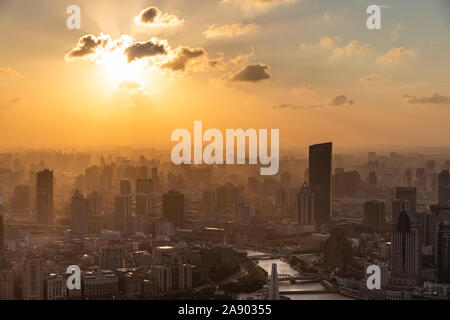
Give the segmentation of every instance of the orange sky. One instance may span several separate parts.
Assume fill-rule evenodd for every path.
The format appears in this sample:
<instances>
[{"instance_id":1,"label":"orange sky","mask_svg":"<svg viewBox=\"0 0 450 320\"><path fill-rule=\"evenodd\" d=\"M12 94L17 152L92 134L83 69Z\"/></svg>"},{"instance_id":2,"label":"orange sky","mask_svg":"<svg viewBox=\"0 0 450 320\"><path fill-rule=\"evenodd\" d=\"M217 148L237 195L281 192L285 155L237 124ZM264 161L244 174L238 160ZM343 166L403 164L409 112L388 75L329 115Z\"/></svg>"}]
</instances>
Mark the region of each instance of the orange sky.
<instances>
[{"instance_id":1,"label":"orange sky","mask_svg":"<svg viewBox=\"0 0 450 320\"><path fill-rule=\"evenodd\" d=\"M295 1L271 0L262 5L260 0L162 1L77 1L81 9L81 30L68 30L66 25L68 1L2 1L0 11L0 39L4 44L0 53L0 147L45 147L68 145L124 144L146 146L170 146L170 132L182 127L192 130L194 120L202 120L205 128L280 128L280 149L287 149L330 140L339 146L382 144L448 146L450 106L450 63L448 57L450 46L449 9L443 1L377 1L382 6L382 30L369 31L366 27L366 3L359 1ZM85 35L96 41L107 37L107 46L98 45L90 51L78 41ZM144 11L156 7L156 14L145 21Z\"/></svg>"}]
</instances>

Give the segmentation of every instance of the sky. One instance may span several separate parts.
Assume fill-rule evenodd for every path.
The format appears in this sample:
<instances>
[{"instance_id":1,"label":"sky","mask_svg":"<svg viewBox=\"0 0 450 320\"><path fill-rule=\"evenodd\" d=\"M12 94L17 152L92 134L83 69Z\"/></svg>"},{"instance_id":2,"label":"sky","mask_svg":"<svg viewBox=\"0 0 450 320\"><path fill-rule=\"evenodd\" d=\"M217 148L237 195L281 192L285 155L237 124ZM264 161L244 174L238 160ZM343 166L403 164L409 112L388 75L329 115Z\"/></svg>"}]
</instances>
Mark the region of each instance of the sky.
<instances>
[{"instance_id":1,"label":"sky","mask_svg":"<svg viewBox=\"0 0 450 320\"><path fill-rule=\"evenodd\" d=\"M280 129L280 149L300 149L310 144L332 141L335 146L399 145L410 146L449 146L450 90L450 0L387 0L381 1L339 0L174 0L170 1L118 0L0 0L0 147L37 147L92 146L109 144L166 147L172 145L170 135L176 128L185 128L193 132L193 120L202 120L204 128L255 128ZM381 6L381 30L369 30L366 25L368 5ZM71 4L80 7L80 29L69 29L66 24L70 15L66 11Z\"/></svg>"}]
</instances>

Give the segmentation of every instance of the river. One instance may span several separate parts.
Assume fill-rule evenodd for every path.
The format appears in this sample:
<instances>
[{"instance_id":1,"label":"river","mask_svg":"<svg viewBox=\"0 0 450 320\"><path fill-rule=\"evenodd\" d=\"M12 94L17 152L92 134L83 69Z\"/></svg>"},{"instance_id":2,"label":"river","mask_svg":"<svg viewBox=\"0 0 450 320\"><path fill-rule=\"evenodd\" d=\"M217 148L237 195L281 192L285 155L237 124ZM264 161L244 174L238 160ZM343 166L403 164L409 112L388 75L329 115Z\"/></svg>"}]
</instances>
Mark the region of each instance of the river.
<instances>
[{"instance_id":1,"label":"river","mask_svg":"<svg viewBox=\"0 0 450 320\"><path fill-rule=\"evenodd\" d=\"M284 293L281 295L289 297L292 300L354 300L348 297L342 296L336 293L325 293L305 294L299 294L297 293L289 294ZM309 291L314 290L316 291L325 289L320 282L312 283L302 283L300 280L293 284L288 281L279 281L279 290L282 291ZM265 269L270 275L273 262L277 264L277 270L278 274L297 274L298 272L294 269L286 262L279 259L271 259L267 260L258 260L258 265ZM265 253L251 250L244 250L249 257L253 255L260 255Z\"/></svg>"}]
</instances>

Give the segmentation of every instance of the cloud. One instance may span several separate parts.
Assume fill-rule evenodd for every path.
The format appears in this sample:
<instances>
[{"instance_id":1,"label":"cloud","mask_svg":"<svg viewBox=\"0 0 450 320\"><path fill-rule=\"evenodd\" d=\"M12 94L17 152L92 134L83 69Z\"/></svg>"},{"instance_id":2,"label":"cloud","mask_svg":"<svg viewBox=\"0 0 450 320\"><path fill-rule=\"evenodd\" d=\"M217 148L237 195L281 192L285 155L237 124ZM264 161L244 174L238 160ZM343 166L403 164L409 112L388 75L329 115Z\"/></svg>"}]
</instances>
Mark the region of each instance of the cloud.
<instances>
[{"instance_id":1,"label":"cloud","mask_svg":"<svg viewBox=\"0 0 450 320\"><path fill-rule=\"evenodd\" d=\"M13 98L7 101L11 104L15 104L20 103L23 99L20 97L16 97L14 98Z\"/></svg>"},{"instance_id":2,"label":"cloud","mask_svg":"<svg viewBox=\"0 0 450 320\"><path fill-rule=\"evenodd\" d=\"M3 78L17 78L22 76L19 72L12 68L8 67L0 67L0 79Z\"/></svg>"},{"instance_id":3,"label":"cloud","mask_svg":"<svg viewBox=\"0 0 450 320\"><path fill-rule=\"evenodd\" d=\"M255 24L249 24L237 23L235 24L229 24L221 26L211 25L209 27L203 34L208 38L226 38L245 35L254 31L260 27Z\"/></svg>"},{"instance_id":4,"label":"cloud","mask_svg":"<svg viewBox=\"0 0 450 320\"><path fill-rule=\"evenodd\" d=\"M252 46L250 52L246 54L242 54L230 59L230 62L235 65L238 65L247 64L250 59L255 56L255 50Z\"/></svg>"},{"instance_id":5,"label":"cloud","mask_svg":"<svg viewBox=\"0 0 450 320\"><path fill-rule=\"evenodd\" d=\"M323 104L309 105L295 105L282 103L282 104L275 106L273 106L273 109L291 109L295 110L304 109L312 109L323 108L324 106Z\"/></svg>"},{"instance_id":6,"label":"cloud","mask_svg":"<svg viewBox=\"0 0 450 320\"><path fill-rule=\"evenodd\" d=\"M412 50L408 50L404 47L403 46L399 47L392 47L387 53L383 55L378 57L377 62L380 63L387 65L391 65L398 64L402 59L406 58L410 59L414 59L417 55L415 51L411 49Z\"/></svg>"},{"instance_id":7,"label":"cloud","mask_svg":"<svg viewBox=\"0 0 450 320\"><path fill-rule=\"evenodd\" d=\"M183 24L184 20L180 20L176 15L168 14L162 14L158 8L154 7L149 7L141 11L139 15L135 17L135 24L142 25L150 27L174 27Z\"/></svg>"},{"instance_id":8,"label":"cloud","mask_svg":"<svg viewBox=\"0 0 450 320\"><path fill-rule=\"evenodd\" d=\"M168 53L167 48L167 42L163 41L159 41L157 38L153 38L148 41L144 42L136 42L132 44L123 51L127 57L129 63L137 59L138 59L160 55L165 55Z\"/></svg>"},{"instance_id":9,"label":"cloud","mask_svg":"<svg viewBox=\"0 0 450 320\"><path fill-rule=\"evenodd\" d=\"M349 41L347 45L343 47L339 47L335 48L333 52L331 57L334 58L340 56L349 56L362 53L368 50L368 45L366 44L361 44L356 40L351 40L353 41Z\"/></svg>"},{"instance_id":10,"label":"cloud","mask_svg":"<svg viewBox=\"0 0 450 320\"><path fill-rule=\"evenodd\" d=\"M328 104L331 106L338 106L346 104L353 105L355 104L354 100L351 100L347 98L347 97L343 95L339 95L339 96L334 97L332 101Z\"/></svg>"},{"instance_id":11,"label":"cloud","mask_svg":"<svg viewBox=\"0 0 450 320\"><path fill-rule=\"evenodd\" d=\"M259 63L257 64L247 65L228 79L232 82L258 82L264 80L270 79L271 76L268 71L269 67L264 64Z\"/></svg>"},{"instance_id":12,"label":"cloud","mask_svg":"<svg viewBox=\"0 0 450 320\"><path fill-rule=\"evenodd\" d=\"M403 97L407 99L407 103L410 104L445 104L450 102L449 96L441 95L436 92L433 92L431 96L424 96L420 97L408 95L404 95Z\"/></svg>"},{"instance_id":13,"label":"cloud","mask_svg":"<svg viewBox=\"0 0 450 320\"><path fill-rule=\"evenodd\" d=\"M333 38L326 36L319 40L319 46L324 47L330 48L335 46L337 43L342 41L339 37L335 37Z\"/></svg>"},{"instance_id":14,"label":"cloud","mask_svg":"<svg viewBox=\"0 0 450 320\"><path fill-rule=\"evenodd\" d=\"M206 51L202 48L178 47L174 57L164 64L162 66L163 68L167 68L173 71L185 71L187 67L199 63L201 59L207 57Z\"/></svg>"},{"instance_id":15,"label":"cloud","mask_svg":"<svg viewBox=\"0 0 450 320\"><path fill-rule=\"evenodd\" d=\"M269 8L275 6L292 3L296 1L297 0L222 0L222 3L231 3L239 6L246 9L253 8Z\"/></svg>"},{"instance_id":16,"label":"cloud","mask_svg":"<svg viewBox=\"0 0 450 320\"><path fill-rule=\"evenodd\" d=\"M91 56L97 53L97 48L105 48L111 40L109 36L102 34L99 37L89 34L81 37L78 42L77 46L70 51L66 54L66 58L70 59L73 58L83 58Z\"/></svg>"},{"instance_id":17,"label":"cloud","mask_svg":"<svg viewBox=\"0 0 450 320\"><path fill-rule=\"evenodd\" d=\"M374 82L379 80L383 78L383 76L382 75L374 74L370 74L372 75L367 75L360 78L359 81L365 83Z\"/></svg>"}]
</instances>

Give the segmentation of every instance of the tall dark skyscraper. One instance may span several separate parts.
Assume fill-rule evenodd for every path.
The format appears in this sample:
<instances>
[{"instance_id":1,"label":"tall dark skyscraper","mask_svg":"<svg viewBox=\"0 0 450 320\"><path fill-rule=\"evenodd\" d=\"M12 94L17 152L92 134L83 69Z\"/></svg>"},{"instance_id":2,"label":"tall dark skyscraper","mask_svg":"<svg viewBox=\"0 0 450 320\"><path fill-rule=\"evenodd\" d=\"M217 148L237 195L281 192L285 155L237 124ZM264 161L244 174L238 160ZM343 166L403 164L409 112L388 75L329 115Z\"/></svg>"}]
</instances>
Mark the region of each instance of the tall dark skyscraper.
<instances>
[{"instance_id":1,"label":"tall dark skyscraper","mask_svg":"<svg viewBox=\"0 0 450 320\"><path fill-rule=\"evenodd\" d=\"M37 221L40 224L44 224L49 225L53 224L53 171L46 169L45 170L38 172L36 176L36 199Z\"/></svg>"},{"instance_id":2,"label":"tall dark skyscraper","mask_svg":"<svg viewBox=\"0 0 450 320\"><path fill-rule=\"evenodd\" d=\"M76 191L72 198L71 203L71 226L73 234L78 235L86 234L88 231L88 199L85 199L83 195L77 190Z\"/></svg>"},{"instance_id":3,"label":"tall dark skyscraper","mask_svg":"<svg viewBox=\"0 0 450 320\"><path fill-rule=\"evenodd\" d=\"M316 223L329 220L331 216L331 181L332 159L332 142L327 143L312 145L309 148L309 178L310 186L315 198L315 213L314 215Z\"/></svg>"},{"instance_id":4,"label":"tall dark skyscraper","mask_svg":"<svg viewBox=\"0 0 450 320\"><path fill-rule=\"evenodd\" d=\"M439 226L438 249L438 274L439 282L442 283L450 284L450 225L448 220L446 224L442 223Z\"/></svg>"},{"instance_id":5,"label":"tall dark skyscraper","mask_svg":"<svg viewBox=\"0 0 450 320\"><path fill-rule=\"evenodd\" d=\"M416 214L408 210L409 211L403 211L398 218L398 223L392 234L392 258L391 256L392 266L391 281L393 285L411 287L419 284L421 280L422 252L421 254L422 247L419 220Z\"/></svg>"},{"instance_id":6,"label":"tall dark skyscraper","mask_svg":"<svg viewBox=\"0 0 450 320\"><path fill-rule=\"evenodd\" d=\"M408 202L408 208L411 212L416 213L417 193L416 187L397 187L396 190L396 199L405 200L409 201Z\"/></svg>"},{"instance_id":7,"label":"tall dark skyscraper","mask_svg":"<svg viewBox=\"0 0 450 320\"><path fill-rule=\"evenodd\" d=\"M175 226L180 226L183 224L184 208L184 195L178 191L172 190L167 193L163 195L163 201L162 205L163 213L164 218L168 220L173 222Z\"/></svg>"},{"instance_id":8,"label":"tall dark skyscraper","mask_svg":"<svg viewBox=\"0 0 450 320\"><path fill-rule=\"evenodd\" d=\"M3 217L4 216L0 215L0 269L2 269L7 268L7 264L5 252L4 233L4 224ZM1 211L0 213L1 215Z\"/></svg>"},{"instance_id":9,"label":"tall dark skyscraper","mask_svg":"<svg viewBox=\"0 0 450 320\"><path fill-rule=\"evenodd\" d=\"M448 204L450 199L450 174L448 170L444 170L439 174L438 179L438 200L440 204Z\"/></svg>"}]
</instances>

